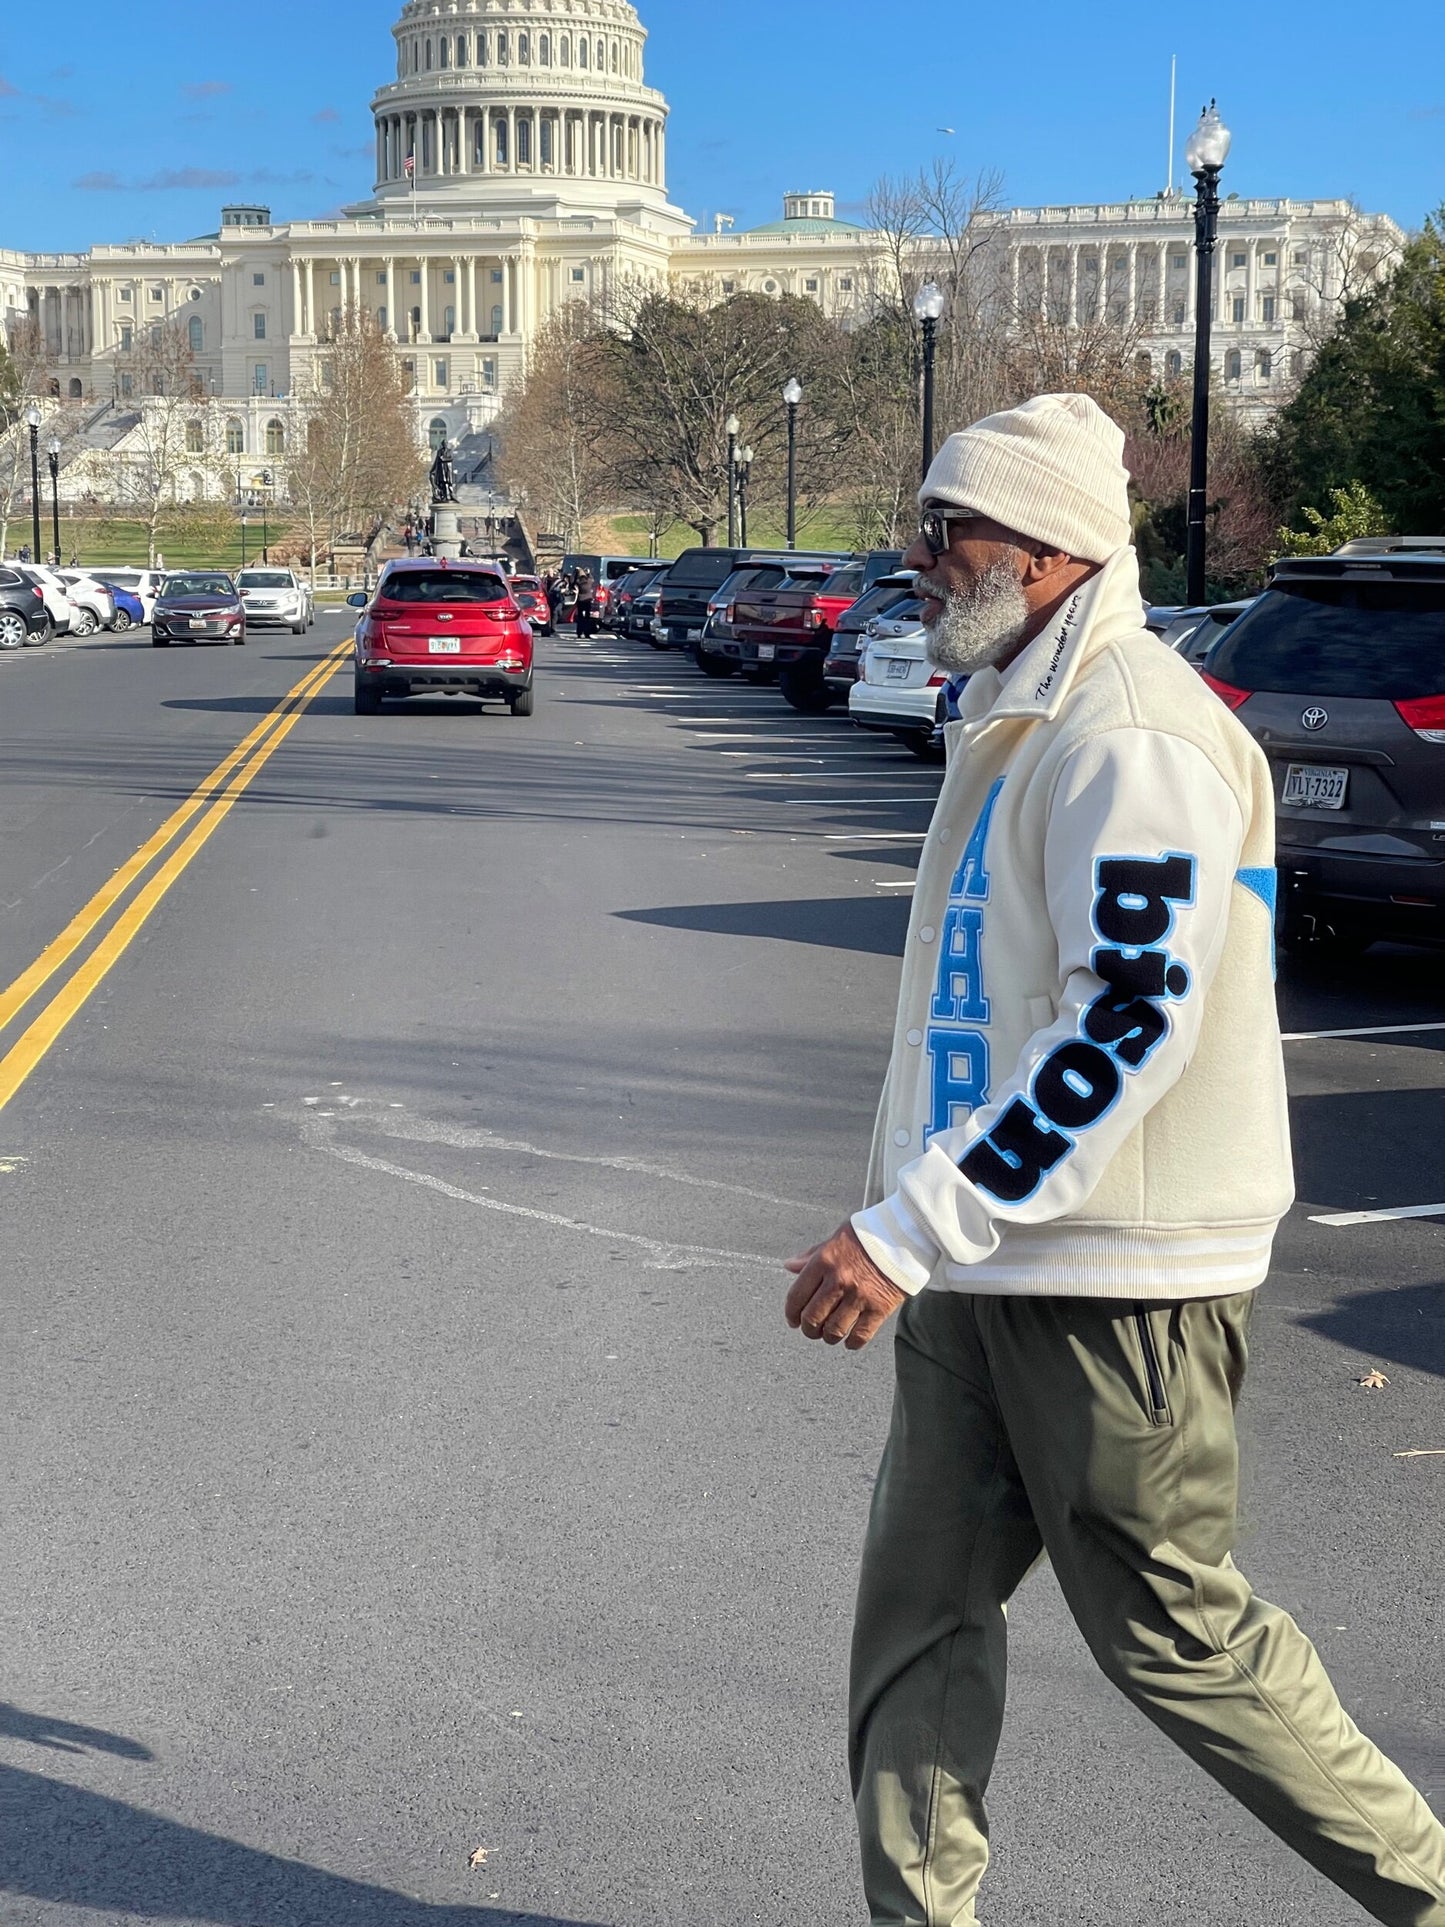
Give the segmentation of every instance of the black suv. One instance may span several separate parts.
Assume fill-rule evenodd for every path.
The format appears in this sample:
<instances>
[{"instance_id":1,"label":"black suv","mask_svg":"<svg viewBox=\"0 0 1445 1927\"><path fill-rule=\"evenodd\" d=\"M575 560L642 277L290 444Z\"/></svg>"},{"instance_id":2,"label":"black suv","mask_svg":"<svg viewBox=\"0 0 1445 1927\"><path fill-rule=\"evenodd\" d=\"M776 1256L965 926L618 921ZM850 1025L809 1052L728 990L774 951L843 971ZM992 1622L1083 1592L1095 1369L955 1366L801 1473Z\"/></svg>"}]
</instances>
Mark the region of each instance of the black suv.
<instances>
[{"instance_id":1,"label":"black suv","mask_svg":"<svg viewBox=\"0 0 1445 1927\"><path fill-rule=\"evenodd\" d=\"M1281 940L1306 950L1361 950L1376 938L1445 941L1445 553L1383 549L1276 563L1266 592L1223 634L1204 664L1206 680L1237 714L1268 756L1276 787Z\"/></svg>"},{"instance_id":2,"label":"black suv","mask_svg":"<svg viewBox=\"0 0 1445 1927\"><path fill-rule=\"evenodd\" d=\"M6 651L47 642L51 634L51 623L40 589L19 570L0 565L0 650Z\"/></svg>"}]
</instances>

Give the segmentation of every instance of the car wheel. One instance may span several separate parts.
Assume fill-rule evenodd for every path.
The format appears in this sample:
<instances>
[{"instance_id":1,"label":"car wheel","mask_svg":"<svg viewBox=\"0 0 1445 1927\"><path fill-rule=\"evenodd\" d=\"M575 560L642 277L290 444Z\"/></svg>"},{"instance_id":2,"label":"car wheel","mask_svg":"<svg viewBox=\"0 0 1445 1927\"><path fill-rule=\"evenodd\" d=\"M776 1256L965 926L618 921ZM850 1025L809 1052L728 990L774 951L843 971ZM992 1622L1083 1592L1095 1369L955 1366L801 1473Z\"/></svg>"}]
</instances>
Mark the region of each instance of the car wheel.
<instances>
[{"instance_id":1,"label":"car wheel","mask_svg":"<svg viewBox=\"0 0 1445 1927\"><path fill-rule=\"evenodd\" d=\"M169 637L158 636L153 633L152 638L152 646L156 648L169 647Z\"/></svg>"},{"instance_id":2,"label":"car wheel","mask_svg":"<svg viewBox=\"0 0 1445 1927\"><path fill-rule=\"evenodd\" d=\"M91 609L78 608L72 621L70 633L77 637L87 637L95 633L99 625L94 613Z\"/></svg>"},{"instance_id":3,"label":"car wheel","mask_svg":"<svg viewBox=\"0 0 1445 1927\"><path fill-rule=\"evenodd\" d=\"M735 674L736 664L732 660L712 654L698 645L692 651L694 663L706 676L717 679L727 678Z\"/></svg>"},{"instance_id":4,"label":"car wheel","mask_svg":"<svg viewBox=\"0 0 1445 1927\"><path fill-rule=\"evenodd\" d=\"M358 682L354 690L354 713L361 715L372 715L379 714L382 708L382 698L379 691L362 687Z\"/></svg>"},{"instance_id":5,"label":"car wheel","mask_svg":"<svg viewBox=\"0 0 1445 1927\"><path fill-rule=\"evenodd\" d=\"M233 638L233 646L245 646L246 638L244 634Z\"/></svg>"},{"instance_id":6,"label":"car wheel","mask_svg":"<svg viewBox=\"0 0 1445 1927\"><path fill-rule=\"evenodd\" d=\"M510 694L507 699L513 717L530 717L534 712L534 689L529 685L526 689Z\"/></svg>"},{"instance_id":7,"label":"car wheel","mask_svg":"<svg viewBox=\"0 0 1445 1927\"><path fill-rule=\"evenodd\" d=\"M126 633L132 626L131 619L126 611L118 609L111 625L113 632L119 634Z\"/></svg>"},{"instance_id":8,"label":"car wheel","mask_svg":"<svg viewBox=\"0 0 1445 1927\"><path fill-rule=\"evenodd\" d=\"M290 625L292 635L302 635L305 633L307 624L304 621Z\"/></svg>"},{"instance_id":9,"label":"car wheel","mask_svg":"<svg viewBox=\"0 0 1445 1927\"><path fill-rule=\"evenodd\" d=\"M28 640L28 629L24 618L12 610L0 610L0 650L6 651L17 650L24 646Z\"/></svg>"},{"instance_id":10,"label":"car wheel","mask_svg":"<svg viewBox=\"0 0 1445 1927\"><path fill-rule=\"evenodd\" d=\"M930 762L941 760L940 753L934 746L933 731L921 730L902 730L894 732L896 739L921 761Z\"/></svg>"},{"instance_id":11,"label":"car wheel","mask_svg":"<svg viewBox=\"0 0 1445 1927\"><path fill-rule=\"evenodd\" d=\"M819 667L789 664L782 669L779 676L780 691L790 706L801 713L815 715L824 713L832 704L833 694L823 680Z\"/></svg>"},{"instance_id":12,"label":"car wheel","mask_svg":"<svg viewBox=\"0 0 1445 1927\"><path fill-rule=\"evenodd\" d=\"M1276 916L1276 942L1303 966L1323 968L1359 957L1369 948L1375 937L1368 931L1347 922L1329 923L1306 903L1285 898Z\"/></svg>"}]
</instances>

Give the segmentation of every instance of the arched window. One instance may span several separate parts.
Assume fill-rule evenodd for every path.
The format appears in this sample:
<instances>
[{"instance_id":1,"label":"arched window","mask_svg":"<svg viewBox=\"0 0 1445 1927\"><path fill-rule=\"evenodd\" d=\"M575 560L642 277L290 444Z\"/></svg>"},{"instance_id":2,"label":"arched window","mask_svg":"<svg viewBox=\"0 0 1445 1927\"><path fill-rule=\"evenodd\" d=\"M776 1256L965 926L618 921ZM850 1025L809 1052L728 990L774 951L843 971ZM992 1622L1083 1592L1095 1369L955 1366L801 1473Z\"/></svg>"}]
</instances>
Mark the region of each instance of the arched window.
<instances>
[{"instance_id":1,"label":"arched window","mask_svg":"<svg viewBox=\"0 0 1445 1927\"><path fill-rule=\"evenodd\" d=\"M1272 352L1268 349L1259 349L1256 354L1256 375L1259 380L1267 382L1272 378L1273 359Z\"/></svg>"},{"instance_id":2,"label":"arched window","mask_svg":"<svg viewBox=\"0 0 1445 1927\"><path fill-rule=\"evenodd\" d=\"M441 69L445 69L449 66L450 43L448 36L442 36L438 42L438 64Z\"/></svg>"},{"instance_id":3,"label":"arched window","mask_svg":"<svg viewBox=\"0 0 1445 1927\"><path fill-rule=\"evenodd\" d=\"M485 67L488 63L488 37L485 32L479 30L476 37L476 62L479 67Z\"/></svg>"},{"instance_id":4,"label":"arched window","mask_svg":"<svg viewBox=\"0 0 1445 1927\"><path fill-rule=\"evenodd\" d=\"M427 70L431 70L433 63L433 50L430 38L425 41L424 48L424 65Z\"/></svg>"},{"instance_id":5,"label":"arched window","mask_svg":"<svg viewBox=\"0 0 1445 1927\"><path fill-rule=\"evenodd\" d=\"M449 337L455 332L455 308L451 306L446 306L443 312L443 333Z\"/></svg>"},{"instance_id":6,"label":"arched window","mask_svg":"<svg viewBox=\"0 0 1445 1927\"><path fill-rule=\"evenodd\" d=\"M619 70L619 49L617 41L613 41L610 48L611 58L610 62L611 70L615 75Z\"/></svg>"},{"instance_id":7,"label":"arched window","mask_svg":"<svg viewBox=\"0 0 1445 1927\"><path fill-rule=\"evenodd\" d=\"M187 500L198 501L205 499L206 488L204 479L199 473L192 471L187 479Z\"/></svg>"},{"instance_id":8,"label":"arched window","mask_svg":"<svg viewBox=\"0 0 1445 1927\"><path fill-rule=\"evenodd\" d=\"M411 311L411 319L414 338L420 332L421 322L421 310L419 306L414 306Z\"/></svg>"},{"instance_id":9,"label":"arched window","mask_svg":"<svg viewBox=\"0 0 1445 1927\"><path fill-rule=\"evenodd\" d=\"M506 30L498 30L496 38L496 60L498 65L508 65L510 54L509 37Z\"/></svg>"},{"instance_id":10,"label":"arched window","mask_svg":"<svg viewBox=\"0 0 1445 1927\"><path fill-rule=\"evenodd\" d=\"M491 312L491 333L495 336L499 336L503 331L503 309L501 305L493 305Z\"/></svg>"},{"instance_id":11,"label":"arched window","mask_svg":"<svg viewBox=\"0 0 1445 1927\"><path fill-rule=\"evenodd\" d=\"M519 65L529 65L531 56L531 46L529 33L521 30L518 34L518 41L517 52Z\"/></svg>"},{"instance_id":12,"label":"arched window","mask_svg":"<svg viewBox=\"0 0 1445 1927\"><path fill-rule=\"evenodd\" d=\"M519 117L517 121L517 151L516 160L518 166L531 166L531 124L528 118Z\"/></svg>"},{"instance_id":13,"label":"arched window","mask_svg":"<svg viewBox=\"0 0 1445 1927\"><path fill-rule=\"evenodd\" d=\"M188 337L189 347L192 353L198 353L202 351L204 344L204 328L201 317L192 315L188 321Z\"/></svg>"},{"instance_id":14,"label":"arched window","mask_svg":"<svg viewBox=\"0 0 1445 1927\"><path fill-rule=\"evenodd\" d=\"M186 423L185 432L185 442L186 452L194 454L202 453L204 444L202 426L198 420L191 420Z\"/></svg>"},{"instance_id":15,"label":"arched window","mask_svg":"<svg viewBox=\"0 0 1445 1927\"><path fill-rule=\"evenodd\" d=\"M268 419L265 430L265 451L268 456L283 456L285 452L285 431L283 423L277 418Z\"/></svg>"},{"instance_id":16,"label":"arched window","mask_svg":"<svg viewBox=\"0 0 1445 1927\"><path fill-rule=\"evenodd\" d=\"M506 167L508 163L507 121L499 117L495 123L495 148L496 164L500 167Z\"/></svg>"},{"instance_id":17,"label":"arched window","mask_svg":"<svg viewBox=\"0 0 1445 1927\"><path fill-rule=\"evenodd\" d=\"M1170 351L1166 358L1166 367L1168 375L1176 377L1182 374L1182 356L1180 351Z\"/></svg>"},{"instance_id":18,"label":"arched window","mask_svg":"<svg viewBox=\"0 0 1445 1927\"><path fill-rule=\"evenodd\" d=\"M469 63L468 40L466 34L458 35L456 46L456 67L465 68Z\"/></svg>"},{"instance_id":19,"label":"arched window","mask_svg":"<svg viewBox=\"0 0 1445 1927\"><path fill-rule=\"evenodd\" d=\"M564 34L560 40L559 64L564 67L571 67L571 42L570 35Z\"/></svg>"},{"instance_id":20,"label":"arched window","mask_svg":"<svg viewBox=\"0 0 1445 1927\"><path fill-rule=\"evenodd\" d=\"M543 32L539 37L538 54L539 64L543 66L551 66L551 41L549 33Z\"/></svg>"},{"instance_id":21,"label":"arched window","mask_svg":"<svg viewBox=\"0 0 1445 1927\"><path fill-rule=\"evenodd\" d=\"M1236 348L1226 353L1224 371L1226 380L1240 380L1242 372L1242 358L1241 351Z\"/></svg>"},{"instance_id":22,"label":"arched window","mask_svg":"<svg viewBox=\"0 0 1445 1927\"><path fill-rule=\"evenodd\" d=\"M76 400L81 399L83 395L83 385L79 378L72 378L68 383L67 393L69 398Z\"/></svg>"},{"instance_id":23,"label":"arched window","mask_svg":"<svg viewBox=\"0 0 1445 1927\"><path fill-rule=\"evenodd\" d=\"M440 417L435 417L428 423L428 439L431 449L435 452L446 438L447 434L447 426L445 420Z\"/></svg>"},{"instance_id":24,"label":"arched window","mask_svg":"<svg viewBox=\"0 0 1445 1927\"><path fill-rule=\"evenodd\" d=\"M585 69L589 66L589 54L590 42L585 38L580 38L578 44L578 64L580 68Z\"/></svg>"},{"instance_id":25,"label":"arched window","mask_svg":"<svg viewBox=\"0 0 1445 1927\"><path fill-rule=\"evenodd\" d=\"M233 456L245 454L245 439L244 426L241 420L232 418L226 423L225 442L226 454Z\"/></svg>"},{"instance_id":26,"label":"arched window","mask_svg":"<svg viewBox=\"0 0 1445 1927\"><path fill-rule=\"evenodd\" d=\"M595 45L595 69L600 72L605 71L605 43L599 38Z\"/></svg>"}]
</instances>

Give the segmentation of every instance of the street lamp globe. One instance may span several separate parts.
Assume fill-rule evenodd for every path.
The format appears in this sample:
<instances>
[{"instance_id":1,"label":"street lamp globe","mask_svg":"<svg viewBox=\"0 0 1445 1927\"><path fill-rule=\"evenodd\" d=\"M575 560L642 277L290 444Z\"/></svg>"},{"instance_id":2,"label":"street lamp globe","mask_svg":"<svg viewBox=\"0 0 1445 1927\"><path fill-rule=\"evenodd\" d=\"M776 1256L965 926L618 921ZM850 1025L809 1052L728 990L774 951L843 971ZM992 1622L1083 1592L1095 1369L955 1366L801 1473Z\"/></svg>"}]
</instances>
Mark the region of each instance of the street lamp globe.
<instances>
[{"instance_id":1,"label":"street lamp globe","mask_svg":"<svg viewBox=\"0 0 1445 1927\"><path fill-rule=\"evenodd\" d=\"M790 407L799 405L803 397L803 390L799 381L795 378L790 378L783 388L782 395L785 402Z\"/></svg>"},{"instance_id":2,"label":"street lamp globe","mask_svg":"<svg viewBox=\"0 0 1445 1927\"><path fill-rule=\"evenodd\" d=\"M1215 101L1211 100L1201 113L1200 120L1186 143L1185 158L1190 172L1196 175L1206 171L1218 171L1224 165L1230 150L1232 136L1220 118Z\"/></svg>"},{"instance_id":3,"label":"street lamp globe","mask_svg":"<svg viewBox=\"0 0 1445 1927\"><path fill-rule=\"evenodd\" d=\"M742 448L739 452L740 463L746 468L751 466L754 458L754 451L750 445Z\"/></svg>"},{"instance_id":4,"label":"street lamp globe","mask_svg":"<svg viewBox=\"0 0 1445 1927\"><path fill-rule=\"evenodd\" d=\"M58 458L61 452L62 444L57 436L52 435L48 445L48 453L53 458Z\"/></svg>"},{"instance_id":5,"label":"street lamp globe","mask_svg":"<svg viewBox=\"0 0 1445 1927\"><path fill-rule=\"evenodd\" d=\"M724 425L726 434L734 438L739 434L741 425L738 417L734 414L730 414L727 418Z\"/></svg>"},{"instance_id":6,"label":"street lamp globe","mask_svg":"<svg viewBox=\"0 0 1445 1927\"><path fill-rule=\"evenodd\" d=\"M32 403L27 410L25 418L28 426L33 430L38 430L42 417L38 405Z\"/></svg>"},{"instance_id":7,"label":"street lamp globe","mask_svg":"<svg viewBox=\"0 0 1445 1927\"><path fill-rule=\"evenodd\" d=\"M936 322L942 318L947 306L946 295L931 281L919 288L913 300L913 312L917 322Z\"/></svg>"}]
</instances>

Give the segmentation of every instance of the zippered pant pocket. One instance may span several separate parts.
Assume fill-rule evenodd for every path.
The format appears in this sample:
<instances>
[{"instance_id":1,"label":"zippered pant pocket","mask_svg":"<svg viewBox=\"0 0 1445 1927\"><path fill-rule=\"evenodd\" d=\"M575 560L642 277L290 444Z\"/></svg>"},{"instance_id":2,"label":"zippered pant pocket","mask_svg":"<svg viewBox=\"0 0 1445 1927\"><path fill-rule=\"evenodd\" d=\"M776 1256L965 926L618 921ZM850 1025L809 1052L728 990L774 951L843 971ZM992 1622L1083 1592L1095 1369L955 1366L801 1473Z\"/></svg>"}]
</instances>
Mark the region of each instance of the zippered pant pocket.
<instances>
[{"instance_id":1,"label":"zippered pant pocket","mask_svg":"<svg viewBox=\"0 0 1445 1927\"><path fill-rule=\"evenodd\" d=\"M1154 1426L1166 1427L1172 1425L1172 1415L1169 1406L1164 1374L1148 1311L1141 1307L1132 1314L1141 1353L1150 1421Z\"/></svg>"}]
</instances>

